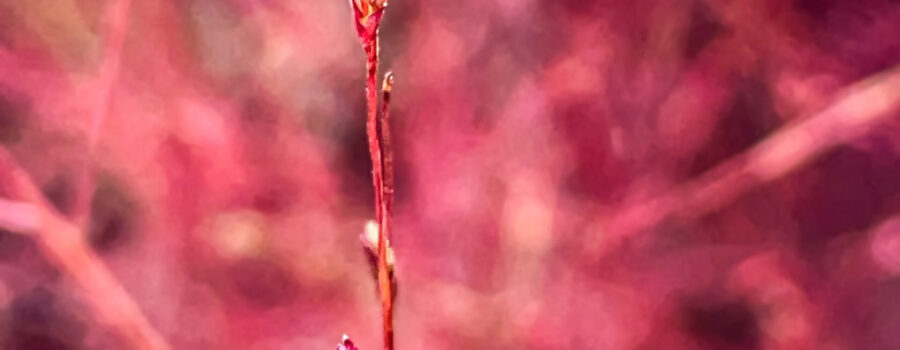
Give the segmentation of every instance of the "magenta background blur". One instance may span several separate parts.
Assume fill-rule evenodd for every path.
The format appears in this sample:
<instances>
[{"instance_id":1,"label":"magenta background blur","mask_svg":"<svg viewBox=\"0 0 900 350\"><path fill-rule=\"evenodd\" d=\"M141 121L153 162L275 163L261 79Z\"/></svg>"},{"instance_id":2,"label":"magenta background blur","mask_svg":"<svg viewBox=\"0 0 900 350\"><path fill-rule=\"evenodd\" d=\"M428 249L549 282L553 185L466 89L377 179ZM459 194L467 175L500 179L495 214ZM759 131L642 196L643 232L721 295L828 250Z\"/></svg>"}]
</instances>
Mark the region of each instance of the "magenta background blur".
<instances>
[{"instance_id":1,"label":"magenta background blur","mask_svg":"<svg viewBox=\"0 0 900 350\"><path fill-rule=\"evenodd\" d=\"M392 1L382 22L381 68L396 74L391 104L397 175L393 240L397 264L396 341L398 349L900 349L900 82L900 3L889 0ZM346 332L362 350L380 349L381 310L359 236L374 214L368 151L365 144L364 56L345 0L0 0L0 142L61 214L83 227L86 240L156 330L173 349L333 349ZM99 318L85 293L33 238L10 229L0 231L0 349L129 349L133 347ZM6 208L9 222L28 221Z\"/></svg>"}]
</instances>

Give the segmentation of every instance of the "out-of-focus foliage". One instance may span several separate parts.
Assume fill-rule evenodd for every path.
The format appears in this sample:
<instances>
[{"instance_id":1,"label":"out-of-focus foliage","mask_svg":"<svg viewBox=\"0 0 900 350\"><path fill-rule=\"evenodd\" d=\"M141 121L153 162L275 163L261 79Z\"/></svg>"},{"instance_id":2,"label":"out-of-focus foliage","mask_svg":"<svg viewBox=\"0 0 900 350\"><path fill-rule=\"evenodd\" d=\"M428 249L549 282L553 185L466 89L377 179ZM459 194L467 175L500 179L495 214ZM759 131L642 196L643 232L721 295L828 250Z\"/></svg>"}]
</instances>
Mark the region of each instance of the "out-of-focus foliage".
<instances>
[{"instance_id":1,"label":"out-of-focus foliage","mask_svg":"<svg viewBox=\"0 0 900 350\"><path fill-rule=\"evenodd\" d=\"M842 87L900 64L900 5L891 0L707 0L559 1L503 0L435 2L394 0L381 23L382 66L397 73L391 109L397 176L392 240L397 265L396 340L398 349L900 349L900 218L900 126L896 114L855 141L838 146L785 177L758 186L702 216L665 218L661 223L619 239L608 224L626 207L649 200L699 176L780 130L830 105ZM364 124L364 62L347 1L279 0L133 0L128 12L119 70L95 147L89 152L93 113L100 102L107 9L113 0L0 0L0 138L63 214L74 211L79 174L86 165L97 180L88 239L153 324L175 349L332 349L337 335L350 333L365 350L380 345L380 308L359 236L373 212ZM77 291L28 238L0 232L0 347L10 349L121 349L108 328L94 320Z\"/></svg>"}]
</instances>

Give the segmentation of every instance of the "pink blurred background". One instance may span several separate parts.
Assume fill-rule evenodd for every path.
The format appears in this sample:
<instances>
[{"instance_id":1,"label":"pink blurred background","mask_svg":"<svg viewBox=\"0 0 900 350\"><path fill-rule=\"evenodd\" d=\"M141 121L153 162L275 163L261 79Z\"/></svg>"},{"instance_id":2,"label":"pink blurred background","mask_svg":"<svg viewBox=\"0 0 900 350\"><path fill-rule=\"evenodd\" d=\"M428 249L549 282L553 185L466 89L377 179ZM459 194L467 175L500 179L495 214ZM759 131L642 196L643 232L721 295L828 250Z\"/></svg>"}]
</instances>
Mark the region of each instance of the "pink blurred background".
<instances>
[{"instance_id":1,"label":"pink blurred background","mask_svg":"<svg viewBox=\"0 0 900 350\"><path fill-rule=\"evenodd\" d=\"M382 21L382 69L396 72L392 108L397 178L393 240L397 263L396 343L400 349L900 349L900 101L900 4L890 0L403 1L393 0ZM60 213L71 219L156 331L174 349L333 349L345 332L364 350L379 349L381 320L375 285L358 237L374 213L364 126L364 54L355 35L348 3L337 0L0 0L0 142ZM0 346L4 349L133 349L97 314L84 290L29 236L0 230Z\"/></svg>"}]
</instances>

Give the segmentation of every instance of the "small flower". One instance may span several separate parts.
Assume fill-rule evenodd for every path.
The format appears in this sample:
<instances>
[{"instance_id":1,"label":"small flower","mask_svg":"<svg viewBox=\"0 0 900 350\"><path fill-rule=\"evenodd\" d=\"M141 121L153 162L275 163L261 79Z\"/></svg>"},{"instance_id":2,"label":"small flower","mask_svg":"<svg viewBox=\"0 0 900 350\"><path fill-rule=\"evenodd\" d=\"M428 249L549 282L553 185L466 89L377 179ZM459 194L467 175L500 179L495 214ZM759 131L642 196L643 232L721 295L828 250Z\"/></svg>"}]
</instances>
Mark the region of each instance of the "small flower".
<instances>
[{"instance_id":1,"label":"small flower","mask_svg":"<svg viewBox=\"0 0 900 350\"><path fill-rule=\"evenodd\" d=\"M339 350L358 350L358 348L354 346L353 342L350 339L345 333L342 338L342 341L338 344L336 349Z\"/></svg>"}]
</instances>

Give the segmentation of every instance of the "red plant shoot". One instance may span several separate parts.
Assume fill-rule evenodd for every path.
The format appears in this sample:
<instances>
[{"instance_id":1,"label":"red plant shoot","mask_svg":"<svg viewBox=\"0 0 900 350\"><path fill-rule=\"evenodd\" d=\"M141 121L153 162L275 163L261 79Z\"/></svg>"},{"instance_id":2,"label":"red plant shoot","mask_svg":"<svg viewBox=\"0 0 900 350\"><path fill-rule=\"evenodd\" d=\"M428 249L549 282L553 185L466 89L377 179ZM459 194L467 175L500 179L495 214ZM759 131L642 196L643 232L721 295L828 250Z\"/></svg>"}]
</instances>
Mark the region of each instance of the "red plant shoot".
<instances>
[{"instance_id":1,"label":"red plant shoot","mask_svg":"<svg viewBox=\"0 0 900 350\"><path fill-rule=\"evenodd\" d=\"M366 128L368 145L373 168L372 173L373 188L375 197L375 218L378 224L377 263L377 284L383 312L383 333L384 349L393 350L393 317L392 312L394 291L392 287L391 268L388 263L388 238L390 230L390 215L393 193L393 157L391 147L388 114L390 94L393 78L389 72L386 76L383 85L384 107L380 126L378 122L378 94L376 82L377 78L379 47L378 33L380 22L387 4L385 0L351 0L350 4L354 15L354 22L358 35L366 54L366 83L367 111Z\"/></svg>"}]
</instances>

